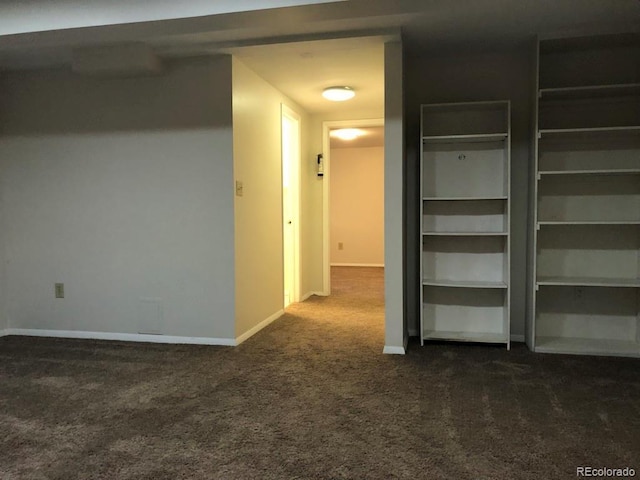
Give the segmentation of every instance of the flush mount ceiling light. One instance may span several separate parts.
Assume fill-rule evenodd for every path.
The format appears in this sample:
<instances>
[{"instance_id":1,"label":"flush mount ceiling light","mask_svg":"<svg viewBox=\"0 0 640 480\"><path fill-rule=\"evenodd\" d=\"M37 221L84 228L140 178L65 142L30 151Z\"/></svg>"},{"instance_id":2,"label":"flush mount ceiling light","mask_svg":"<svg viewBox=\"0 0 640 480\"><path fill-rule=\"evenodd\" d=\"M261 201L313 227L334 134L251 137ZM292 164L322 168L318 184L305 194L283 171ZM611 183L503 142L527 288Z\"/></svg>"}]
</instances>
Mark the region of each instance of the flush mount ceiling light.
<instances>
[{"instance_id":1,"label":"flush mount ceiling light","mask_svg":"<svg viewBox=\"0 0 640 480\"><path fill-rule=\"evenodd\" d=\"M330 136L333 137L348 141L349 140L353 140L366 134L363 130L351 128L345 128L343 129L333 130L330 132Z\"/></svg>"},{"instance_id":2,"label":"flush mount ceiling light","mask_svg":"<svg viewBox=\"0 0 640 480\"><path fill-rule=\"evenodd\" d=\"M332 101L345 101L350 99L355 96L355 92L351 87L345 86L335 86L326 88L321 95L326 99Z\"/></svg>"}]
</instances>

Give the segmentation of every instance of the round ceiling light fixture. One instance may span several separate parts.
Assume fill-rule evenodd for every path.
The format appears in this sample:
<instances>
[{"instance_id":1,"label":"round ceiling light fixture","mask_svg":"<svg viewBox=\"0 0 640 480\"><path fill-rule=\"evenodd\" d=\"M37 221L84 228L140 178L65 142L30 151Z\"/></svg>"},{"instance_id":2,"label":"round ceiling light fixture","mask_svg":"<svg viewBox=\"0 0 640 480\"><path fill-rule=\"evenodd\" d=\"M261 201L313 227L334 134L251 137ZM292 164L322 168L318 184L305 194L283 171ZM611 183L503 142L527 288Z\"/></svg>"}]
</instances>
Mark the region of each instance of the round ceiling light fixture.
<instances>
[{"instance_id":1,"label":"round ceiling light fixture","mask_svg":"<svg viewBox=\"0 0 640 480\"><path fill-rule=\"evenodd\" d=\"M345 86L333 86L327 88L323 90L322 96L327 100L339 102L344 101L351 99L355 96L355 91L351 87Z\"/></svg>"},{"instance_id":2,"label":"round ceiling light fixture","mask_svg":"<svg viewBox=\"0 0 640 480\"><path fill-rule=\"evenodd\" d=\"M359 137L365 135L365 133L363 130L352 128L342 128L344 129L332 130L329 135L332 137L338 138L345 141L354 140Z\"/></svg>"}]
</instances>

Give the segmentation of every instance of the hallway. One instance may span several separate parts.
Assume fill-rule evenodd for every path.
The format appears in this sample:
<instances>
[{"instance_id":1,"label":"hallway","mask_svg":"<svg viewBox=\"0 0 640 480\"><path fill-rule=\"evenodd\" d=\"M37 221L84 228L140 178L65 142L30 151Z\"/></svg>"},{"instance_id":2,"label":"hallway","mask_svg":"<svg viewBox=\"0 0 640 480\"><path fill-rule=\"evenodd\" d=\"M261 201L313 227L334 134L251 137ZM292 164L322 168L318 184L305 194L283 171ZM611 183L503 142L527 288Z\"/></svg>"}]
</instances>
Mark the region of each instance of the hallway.
<instances>
[{"instance_id":1,"label":"hallway","mask_svg":"<svg viewBox=\"0 0 640 480\"><path fill-rule=\"evenodd\" d=\"M286 315L276 323L291 320L304 320L305 324L297 325L292 322L288 327L295 329L302 328L305 332L299 332L300 336L324 339L326 346L332 349L353 349L355 341L359 347L379 354L384 346L384 269L367 267L331 267L331 295L327 297L313 296L303 303L293 304L286 309Z\"/></svg>"}]
</instances>

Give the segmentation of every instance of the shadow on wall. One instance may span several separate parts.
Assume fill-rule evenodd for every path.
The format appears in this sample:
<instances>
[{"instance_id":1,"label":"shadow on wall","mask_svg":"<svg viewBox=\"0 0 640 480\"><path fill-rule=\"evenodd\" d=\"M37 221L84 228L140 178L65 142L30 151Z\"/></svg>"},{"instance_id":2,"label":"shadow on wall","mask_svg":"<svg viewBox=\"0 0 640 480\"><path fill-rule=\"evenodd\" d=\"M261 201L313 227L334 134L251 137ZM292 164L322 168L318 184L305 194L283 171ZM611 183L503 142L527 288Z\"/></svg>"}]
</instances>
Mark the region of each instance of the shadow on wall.
<instances>
[{"instance_id":1,"label":"shadow on wall","mask_svg":"<svg viewBox=\"0 0 640 480\"><path fill-rule=\"evenodd\" d=\"M210 59L171 62L162 75L126 78L84 77L65 70L6 73L0 76L0 89L4 93L0 98L0 134L50 134L177 129L192 129L200 127L231 128L231 88L230 57L221 56Z\"/></svg>"},{"instance_id":2,"label":"shadow on wall","mask_svg":"<svg viewBox=\"0 0 640 480\"><path fill-rule=\"evenodd\" d=\"M511 314L511 336L524 336L527 288L528 173L531 138L531 127L533 64L532 43L519 44L503 50L490 53L474 51L470 49L451 52L446 54L423 51L408 44L405 60L405 106L406 122L405 139L407 147L405 196L407 215L406 241L407 245L407 266L406 273L409 331L417 335L419 327L419 237L419 205L420 104L494 100L511 100L511 121L512 143L511 147L512 237L511 276L512 293Z\"/></svg>"},{"instance_id":3,"label":"shadow on wall","mask_svg":"<svg viewBox=\"0 0 640 480\"><path fill-rule=\"evenodd\" d=\"M0 162L3 173L1 180L3 261L7 282L7 315L12 329L159 334L188 337L234 339L234 225L231 57L220 57L205 61L175 63L163 76L121 79L83 78L59 70L4 74L0 79ZM65 299L54 298L54 283L65 283Z\"/></svg>"}]
</instances>

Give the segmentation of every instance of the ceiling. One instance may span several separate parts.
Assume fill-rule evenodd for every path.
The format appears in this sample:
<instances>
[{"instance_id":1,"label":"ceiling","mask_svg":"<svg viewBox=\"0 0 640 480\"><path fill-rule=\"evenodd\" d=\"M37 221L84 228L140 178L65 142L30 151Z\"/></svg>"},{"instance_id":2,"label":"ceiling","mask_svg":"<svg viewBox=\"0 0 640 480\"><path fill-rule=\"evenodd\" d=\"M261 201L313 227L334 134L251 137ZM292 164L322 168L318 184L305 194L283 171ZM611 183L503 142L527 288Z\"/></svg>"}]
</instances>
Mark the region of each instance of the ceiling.
<instances>
[{"instance_id":1,"label":"ceiling","mask_svg":"<svg viewBox=\"0 0 640 480\"><path fill-rule=\"evenodd\" d=\"M460 47L487 48L531 39L534 34L574 34L640 30L640 0L339 0L192 0L187 10L170 0L46 0L23 0L19 2L0 2L0 69L69 67L74 49L90 46L113 45L136 42L147 44L161 57L171 58L228 53L232 54L311 113L328 114L339 110L371 108L382 111L383 93L383 44L391 38L399 38L400 30L409 55L412 48L442 52ZM340 104L325 101L319 96L324 87L345 84L353 87L357 94L354 100ZM127 7L114 9L115 4Z\"/></svg>"},{"instance_id":2,"label":"ceiling","mask_svg":"<svg viewBox=\"0 0 640 480\"><path fill-rule=\"evenodd\" d=\"M384 43L387 37L377 36L372 37L311 41L248 47L229 48L225 51L234 55L264 79L276 87L301 106L308 112L314 114L324 114L336 112L372 110L384 112ZM335 86L351 86L356 94L354 98L345 102L332 102L323 98L321 94L326 87Z\"/></svg>"},{"instance_id":3,"label":"ceiling","mask_svg":"<svg viewBox=\"0 0 640 480\"><path fill-rule=\"evenodd\" d=\"M435 49L463 43L473 45L522 39L537 33L548 34L561 31L589 33L640 29L640 0L350 0L342 1L308 0L192 0L184 4L170 0L22 0L18 2L0 1L0 67L10 68L60 62L69 57L69 50L76 47L127 42L143 42L153 46L160 54L178 56L209 54L227 47L348 36L367 36L376 31L402 28L407 43Z\"/></svg>"},{"instance_id":4,"label":"ceiling","mask_svg":"<svg viewBox=\"0 0 640 480\"><path fill-rule=\"evenodd\" d=\"M100 26L172 19L177 18L191 18L305 5L334 2L337 0L190 0L186 2L176 2L172 0L110 0L106 1L66 0L21 0L17 2L0 2L0 35Z\"/></svg>"}]
</instances>

